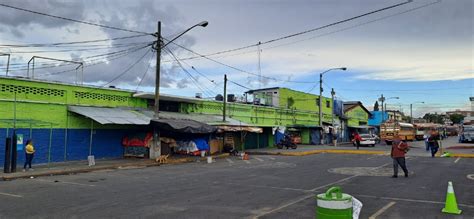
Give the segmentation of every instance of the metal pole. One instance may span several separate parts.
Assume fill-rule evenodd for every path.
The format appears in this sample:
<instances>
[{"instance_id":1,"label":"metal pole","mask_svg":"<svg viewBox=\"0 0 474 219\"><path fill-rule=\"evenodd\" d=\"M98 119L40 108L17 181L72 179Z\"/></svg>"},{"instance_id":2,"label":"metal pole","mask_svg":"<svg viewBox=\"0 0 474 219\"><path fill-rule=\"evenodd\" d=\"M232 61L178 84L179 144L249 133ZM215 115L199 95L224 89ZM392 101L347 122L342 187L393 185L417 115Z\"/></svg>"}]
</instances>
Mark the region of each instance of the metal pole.
<instances>
[{"instance_id":1,"label":"metal pole","mask_svg":"<svg viewBox=\"0 0 474 219\"><path fill-rule=\"evenodd\" d=\"M336 141L334 139L336 132L335 133L336 128L335 130L334 119L334 100L335 92L333 88L331 89L332 105L331 109L332 129L332 134L333 139L330 139L333 141L335 148L336 146ZM337 138L336 139L337 141Z\"/></svg>"},{"instance_id":2,"label":"metal pole","mask_svg":"<svg viewBox=\"0 0 474 219\"><path fill-rule=\"evenodd\" d=\"M64 161L68 160L67 159L67 148L68 132L69 117L69 113L67 111L66 113L67 115L66 120L65 135L64 140L65 138L64 143Z\"/></svg>"},{"instance_id":3,"label":"metal pole","mask_svg":"<svg viewBox=\"0 0 474 219\"><path fill-rule=\"evenodd\" d=\"M159 119L159 108L160 86L160 79L161 57L162 42L161 31L161 21L158 21L157 31L156 38L157 36L156 53L157 51L156 60L156 66L155 89L155 94L154 115L154 119L157 120ZM155 125L153 128L154 135L153 136L153 145L150 149L150 153L149 155L150 159L154 159L161 155L161 147L159 137L160 139L160 134L158 129Z\"/></svg>"},{"instance_id":4,"label":"metal pole","mask_svg":"<svg viewBox=\"0 0 474 219\"><path fill-rule=\"evenodd\" d=\"M223 122L227 121L226 120L226 102L227 96L226 98L227 93L226 95L227 91L226 93L227 77L225 73L224 78L224 92L223 107Z\"/></svg>"},{"instance_id":5,"label":"metal pole","mask_svg":"<svg viewBox=\"0 0 474 219\"><path fill-rule=\"evenodd\" d=\"M414 104L410 104L410 116L411 124L413 124L413 120L412 111L412 105Z\"/></svg>"},{"instance_id":6,"label":"metal pole","mask_svg":"<svg viewBox=\"0 0 474 219\"><path fill-rule=\"evenodd\" d=\"M9 68L10 58L10 54L8 54L7 65L6 72L6 76L8 76Z\"/></svg>"},{"instance_id":7,"label":"metal pole","mask_svg":"<svg viewBox=\"0 0 474 219\"><path fill-rule=\"evenodd\" d=\"M49 140L48 155L48 165L50 164L51 160L51 156L52 140L52 135L53 125L51 122L50 127L50 133Z\"/></svg>"},{"instance_id":8,"label":"metal pole","mask_svg":"<svg viewBox=\"0 0 474 219\"><path fill-rule=\"evenodd\" d=\"M321 72L320 77L320 81L319 79L320 85L319 102L319 125L322 129L322 114L323 116L322 111L322 91L323 93L322 82L323 75Z\"/></svg>"},{"instance_id":9,"label":"metal pole","mask_svg":"<svg viewBox=\"0 0 474 219\"><path fill-rule=\"evenodd\" d=\"M93 136L93 129L94 127L93 126L94 122L91 118L91 126L90 137L89 152L89 156L93 155L92 154L92 150Z\"/></svg>"}]
</instances>

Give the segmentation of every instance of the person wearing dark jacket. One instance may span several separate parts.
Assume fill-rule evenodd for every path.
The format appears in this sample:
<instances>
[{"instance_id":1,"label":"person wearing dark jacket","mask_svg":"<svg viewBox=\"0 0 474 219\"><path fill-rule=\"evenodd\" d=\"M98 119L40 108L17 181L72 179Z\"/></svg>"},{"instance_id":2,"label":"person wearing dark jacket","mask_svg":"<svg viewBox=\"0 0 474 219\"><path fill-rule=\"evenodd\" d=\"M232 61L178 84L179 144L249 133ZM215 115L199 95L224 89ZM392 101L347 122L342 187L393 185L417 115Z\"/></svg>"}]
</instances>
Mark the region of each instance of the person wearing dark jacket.
<instances>
[{"instance_id":1,"label":"person wearing dark jacket","mask_svg":"<svg viewBox=\"0 0 474 219\"><path fill-rule=\"evenodd\" d=\"M428 139L428 143L431 150L431 153L432 157L436 157L435 156L438 151L439 147L438 139L439 141L439 135L433 131L429 138Z\"/></svg>"},{"instance_id":2,"label":"person wearing dark jacket","mask_svg":"<svg viewBox=\"0 0 474 219\"><path fill-rule=\"evenodd\" d=\"M405 159L405 155L408 151L408 147L407 143L403 142L399 136L395 136L392 142L391 156L393 160L393 167L394 173L393 178L397 178L398 176L398 166L400 166L404 172L406 178L407 176L408 178L408 171L406 165Z\"/></svg>"}]
</instances>

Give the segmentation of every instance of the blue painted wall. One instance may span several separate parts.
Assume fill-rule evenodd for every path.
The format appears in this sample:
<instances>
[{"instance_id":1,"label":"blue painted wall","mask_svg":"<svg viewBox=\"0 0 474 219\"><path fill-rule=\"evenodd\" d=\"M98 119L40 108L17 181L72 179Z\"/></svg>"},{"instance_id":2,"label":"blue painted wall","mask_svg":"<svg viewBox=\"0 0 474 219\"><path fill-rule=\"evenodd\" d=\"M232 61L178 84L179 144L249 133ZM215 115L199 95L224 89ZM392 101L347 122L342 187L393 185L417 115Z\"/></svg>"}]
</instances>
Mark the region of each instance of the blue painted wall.
<instances>
[{"instance_id":1,"label":"blue painted wall","mask_svg":"<svg viewBox=\"0 0 474 219\"><path fill-rule=\"evenodd\" d=\"M372 116L370 117L368 121L368 125L373 126L380 126L380 125L382 122L382 112L380 111L371 111ZM387 112L383 112L384 120L388 120L388 114Z\"/></svg>"},{"instance_id":2,"label":"blue painted wall","mask_svg":"<svg viewBox=\"0 0 474 219\"><path fill-rule=\"evenodd\" d=\"M67 135L67 143L65 146L65 129L52 129L52 135L51 150L49 154L50 129L32 129L32 135L30 135L30 129L17 129L17 134L23 134L25 143L27 139L33 138L34 144L36 151L33 164L46 163L50 160L52 162L57 162L77 160L86 160L89 154L90 134L90 130L86 129L69 129ZM123 129L99 129L93 131L92 152L96 159L105 158L118 158L123 156L123 148L121 142L122 138L131 130ZM5 140L7 133L7 129L0 129L0 139L3 139L0 143L0 164L3 168L5 153ZM22 165L25 159L24 150L18 152L18 158L17 163ZM12 135L12 129L8 130L9 136Z\"/></svg>"}]
</instances>

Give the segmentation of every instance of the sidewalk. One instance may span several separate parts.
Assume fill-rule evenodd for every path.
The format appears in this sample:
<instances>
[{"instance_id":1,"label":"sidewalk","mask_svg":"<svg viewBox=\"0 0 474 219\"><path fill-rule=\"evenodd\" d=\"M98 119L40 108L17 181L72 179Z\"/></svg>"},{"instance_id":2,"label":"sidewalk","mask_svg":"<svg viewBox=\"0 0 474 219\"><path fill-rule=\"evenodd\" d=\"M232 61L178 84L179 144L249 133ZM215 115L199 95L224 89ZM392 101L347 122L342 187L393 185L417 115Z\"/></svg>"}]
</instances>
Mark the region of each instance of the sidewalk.
<instances>
[{"instance_id":1,"label":"sidewalk","mask_svg":"<svg viewBox=\"0 0 474 219\"><path fill-rule=\"evenodd\" d=\"M13 173L0 173L0 179L4 181L21 178L25 178L56 175L64 175L82 173L102 170L113 169L141 168L161 165L159 163L149 159L142 159L128 158L126 159L99 159L95 161L96 165L94 166L88 166L88 161L77 161L61 162L46 164L33 165L33 171L29 171L23 172L23 166L17 166L17 172ZM170 157L165 165L168 164L176 164L194 162L198 160L205 161L207 158L183 156L178 156L174 157ZM215 159L226 157L229 155L227 154L220 154L211 156Z\"/></svg>"},{"instance_id":2,"label":"sidewalk","mask_svg":"<svg viewBox=\"0 0 474 219\"><path fill-rule=\"evenodd\" d=\"M356 154L379 155L390 155L391 146L383 144L379 144L374 147L362 147L358 150L350 143L345 143L335 147L331 145L298 145L298 149L279 149L275 148L251 149L246 150L247 153L255 155L271 155L294 156L301 156L324 153L341 154ZM443 147L443 152L448 151L451 153L452 157L474 158L474 149L468 144L464 145L464 147L459 147L459 143L452 147L449 145ZM407 155L408 156L430 157L432 155L425 150L424 146L422 146L423 142L409 142L410 150ZM442 153L438 152L437 157Z\"/></svg>"}]
</instances>

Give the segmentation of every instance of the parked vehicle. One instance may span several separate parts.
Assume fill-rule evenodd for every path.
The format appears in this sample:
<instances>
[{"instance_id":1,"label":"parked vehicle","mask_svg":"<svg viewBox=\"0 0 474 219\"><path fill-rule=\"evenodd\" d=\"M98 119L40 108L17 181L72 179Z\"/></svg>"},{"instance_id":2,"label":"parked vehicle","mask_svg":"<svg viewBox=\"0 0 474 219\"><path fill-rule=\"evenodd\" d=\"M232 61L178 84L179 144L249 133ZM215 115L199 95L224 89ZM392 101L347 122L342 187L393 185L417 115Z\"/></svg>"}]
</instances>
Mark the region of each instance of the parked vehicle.
<instances>
[{"instance_id":1,"label":"parked vehicle","mask_svg":"<svg viewBox=\"0 0 474 219\"><path fill-rule=\"evenodd\" d=\"M286 149L292 148L290 149L295 149L297 148L297 144L293 141L293 139L290 135L286 134L285 135L281 141L276 144L276 145L278 149L283 149L283 147L286 147Z\"/></svg>"},{"instance_id":2,"label":"parked vehicle","mask_svg":"<svg viewBox=\"0 0 474 219\"><path fill-rule=\"evenodd\" d=\"M466 126L462 126L461 136L461 142L473 142L474 140L474 126L470 126L464 125Z\"/></svg>"},{"instance_id":3,"label":"parked vehicle","mask_svg":"<svg viewBox=\"0 0 474 219\"><path fill-rule=\"evenodd\" d=\"M403 140L408 141L413 141L415 138L415 130L414 125L410 124L411 123L395 122L390 121L383 123L380 127L381 139L385 141L387 145L391 145L394 136L397 135Z\"/></svg>"},{"instance_id":4,"label":"parked vehicle","mask_svg":"<svg viewBox=\"0 0 474 219\"><path fill-rule=\"evenodd\" d=\"M377 145L376 138L378 136L371 134L360 134L360 137L363 139L360 141L360 145L363 146L369 146L374 147L376 143ZM356 146L356 144L357 143L353 142L353 145Z\"/></svg>"},{"instance_id":5,"label":"parked vehicle","mask_svg":"<svg viewBox=\"0 0 474 219\"><path fill-rule=\"evenodd\" d=\"M432 123L416 123L414 124L415 130L415 136L416 140L424 140L424 135L429 134L431 130L437 130L440 125Z\"/></svg>"}]
</instances>

